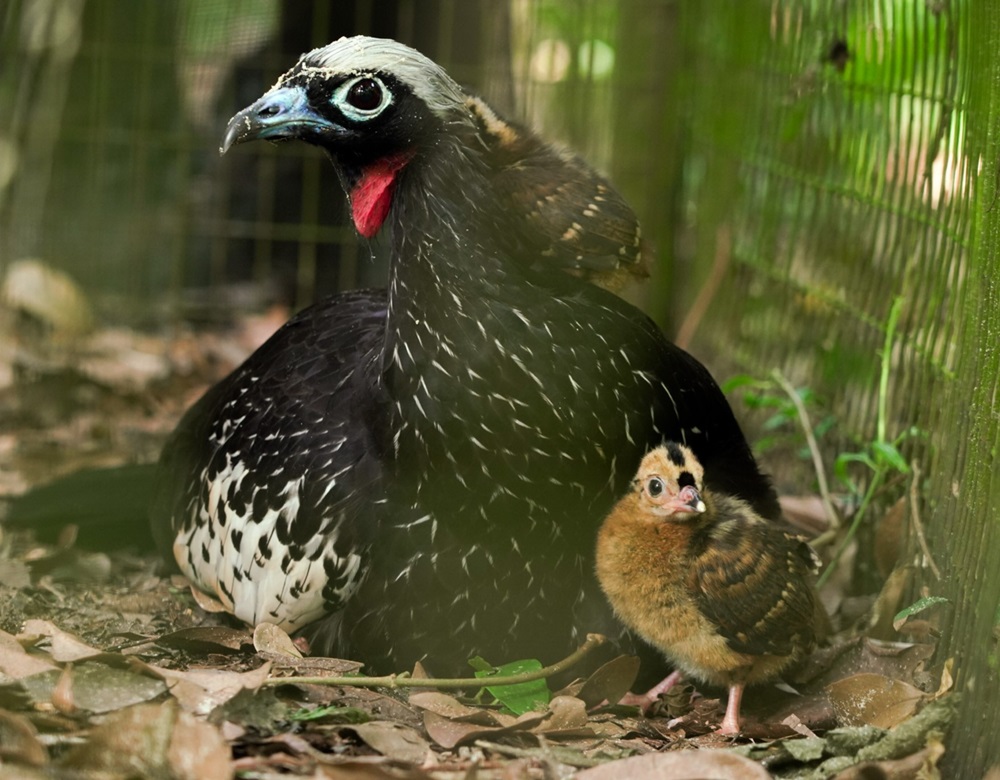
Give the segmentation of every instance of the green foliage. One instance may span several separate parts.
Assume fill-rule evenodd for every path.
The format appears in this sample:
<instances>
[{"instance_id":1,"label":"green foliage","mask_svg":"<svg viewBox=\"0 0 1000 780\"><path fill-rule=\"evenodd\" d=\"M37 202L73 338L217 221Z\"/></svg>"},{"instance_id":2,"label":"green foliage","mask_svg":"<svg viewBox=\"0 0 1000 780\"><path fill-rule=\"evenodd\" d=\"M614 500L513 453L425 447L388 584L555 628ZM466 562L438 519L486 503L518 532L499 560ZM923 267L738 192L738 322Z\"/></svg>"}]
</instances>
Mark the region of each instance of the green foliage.
<instances>
[{"instance_id":1,"label":"green foliage","mask_svg":"<svg viewBox=\"0 0 1000 780\"><path fill-rule=\"evenodd\" d=\"M929 608L939 604L950 603L948 598L936 596L928 596L920 599L916 602L900 611L893 619L893 624L898 624L902 621Z\"/></svg>"},{"instance_id":2,"label":"green foliage","mask_svg":"<svg viewBox=\"0 0 1000 780\"><path fill-rule=\"evenodd\" d=\"M520 683L495 686L486 685L485 689L502 705L514 715L520 715L533 710L544 710L552 696L544 679ZM478 656L468 661L475 671L476 678L487 678L493 676L507 676L537 671L543 668L541 663L534 659L519 660L496 667Z\"/></svg>"},{"instance_id":3,"label":"green foliage","mask_svg":"<svg viewBox=\"0 0 1000 780\"><path fill-rule=\"evenodd\" d=\"M887 437L887 409L889 377L892 351L903 300L898 296L893 302L886 323L884 344L880 357L880 373L876 437L859 451L842 453L837 458L834 467L835 476L856 495L860 497L860 502L850 525L827 568L819 579L818 584L822 585L832 573L840 556L855 536L878 490L885 484L889 477L897 474L908 475L911 470L906 460L899 451L900 444L906 439L920 434L919 429L912 427L893 439ZM852 478L849 468L850 464L861 464L868 472L866 487L862 489L859 482Z\"/></svg>"},{"instance_id":4,"label":"green foliage","mask_svg":"<svg viewBox=\"0 0 1000 780\"><path fill-rule=\"evenodd\" d=\"M763 435L755 443L755 449L759 454L784 444L796 447L798 456L804 460L810 457L794 401L782 390L774 379L761 379L746 375L737 375L723 384L723 391L728 394L741 389L744 403L750 409L771 411L771 415L762 424ZM795 392L805 408L821 412L819 419L813 426L813 435L818 442L834 426L836 419L832 414L824 413L821 399L809 388L797 388Z\"/></svg>"}]
</instances>

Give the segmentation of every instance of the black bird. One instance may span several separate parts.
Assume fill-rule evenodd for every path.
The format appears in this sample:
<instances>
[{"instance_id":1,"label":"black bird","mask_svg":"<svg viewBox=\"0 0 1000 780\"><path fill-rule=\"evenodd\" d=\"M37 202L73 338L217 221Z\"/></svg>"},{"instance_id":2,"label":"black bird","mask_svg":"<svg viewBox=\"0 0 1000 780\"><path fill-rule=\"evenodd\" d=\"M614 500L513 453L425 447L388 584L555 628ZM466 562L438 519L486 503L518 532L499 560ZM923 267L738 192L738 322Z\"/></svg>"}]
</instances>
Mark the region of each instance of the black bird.
<instances>
[{"instance_id":1,"label":"black bird","mask_svg":"<svg viewBox=\"0 0 1000 780\"><path fill-rule=\"evenodd\" d=\"M505 203L476 103L436 63L395 41L354 36L308 53L263 97L231 119L222 150L244 141L298 139L323 149L339 174L361 235L389 234L391 263L388 291L360 291L332 297L300 313L187 413L163 453L154 531L186 575L249 623L271 621L293 630L325 615L315 649L359 658L376 670L404 668L425 657L434 671L458 672L469 656L555 658L587 630L610 630L609 613L592 574L596 527L629 483L645 451L667 438L687 443L705 466L707 485L746 500L766 518L779 516L775 493L757 466L725 398L703 365L666 340L648 317L610 293L570 276L509 237L525 230L525 215Z\"/></svg>"}]
</instances>

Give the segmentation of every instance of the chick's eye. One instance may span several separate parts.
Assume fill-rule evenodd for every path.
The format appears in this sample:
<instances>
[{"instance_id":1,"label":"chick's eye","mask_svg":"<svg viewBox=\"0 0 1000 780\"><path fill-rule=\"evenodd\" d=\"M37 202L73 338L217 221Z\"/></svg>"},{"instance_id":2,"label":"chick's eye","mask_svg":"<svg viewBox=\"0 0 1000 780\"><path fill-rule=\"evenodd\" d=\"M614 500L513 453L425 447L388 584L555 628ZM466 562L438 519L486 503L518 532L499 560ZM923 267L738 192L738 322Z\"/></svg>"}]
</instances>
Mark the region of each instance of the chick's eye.
<instances>
[{"instance_id":1,"label":"chick's eye","mask_svg":"<svg viewBox=\"0 0 1000 780\"><path fill-rule=\"evenodd\" d=\"M347 102L352 106L362 111L373 111L381 105L383 98L382 86L373 78L362 78L354 83L350 88L346 96Z\"/></svg>"},{"instance_id":2,"label":"chick's eye","mask_svg":"<svg viewBox=\"0 0 1000 780\"><path fill-rule=\"evenodd\" d=\"M646 490L650 497L655 498L661 495L664 490L664 484L660 478L656 477L651 477L646 484Z\"/></svg>"}]
</instances>

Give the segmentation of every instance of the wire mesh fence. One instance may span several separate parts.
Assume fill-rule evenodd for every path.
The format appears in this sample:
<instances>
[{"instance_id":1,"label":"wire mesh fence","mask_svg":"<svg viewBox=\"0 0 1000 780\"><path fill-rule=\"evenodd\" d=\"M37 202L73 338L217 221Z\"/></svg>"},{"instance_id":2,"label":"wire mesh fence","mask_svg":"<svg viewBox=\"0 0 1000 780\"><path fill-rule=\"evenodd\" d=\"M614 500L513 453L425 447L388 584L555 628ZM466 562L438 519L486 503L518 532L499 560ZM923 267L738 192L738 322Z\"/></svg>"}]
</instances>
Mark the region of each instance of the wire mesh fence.
<instances>
[{"instance_id":1,"label":"wire mesh fence","mask_svg":"<svg viewBox=\"0 0 1000 780\"><path fill-rule=\"evenodd\" d=\"M739 374L765 379L776 369L814 397L825 456L857 452L874 440L898 444L904 460L921 460L925 474L939 470L947 392L957 371L969 276L977 176L995 164L983 158L984 131L971 128L970 116L996 89L975 79L984 55L973 47L975 0L758 0L738 4L680 0L513 0L507 3L412 0L337 2L170 0L13 0L0 16L0 103L10 108L0 127L0 264L33 255L80 280L105 317L160 326L183 318L210 319L276 297L300 306L334 290L381 284L385 247L378 241L358 245L332 171L312 148L254 145L220 159L215 149L228 116L257 98L302 52L346 33L391 36L417 47L497 105L567 143L607 172L636 207L658 251L659 264L644 302L653 315L724 379ZM811 489L811 465L796 456L770 460L784 488ZM760 435L774 408L749 416ZM788 437L786 455L801 444Z\"/></svg>"}]
</instances>

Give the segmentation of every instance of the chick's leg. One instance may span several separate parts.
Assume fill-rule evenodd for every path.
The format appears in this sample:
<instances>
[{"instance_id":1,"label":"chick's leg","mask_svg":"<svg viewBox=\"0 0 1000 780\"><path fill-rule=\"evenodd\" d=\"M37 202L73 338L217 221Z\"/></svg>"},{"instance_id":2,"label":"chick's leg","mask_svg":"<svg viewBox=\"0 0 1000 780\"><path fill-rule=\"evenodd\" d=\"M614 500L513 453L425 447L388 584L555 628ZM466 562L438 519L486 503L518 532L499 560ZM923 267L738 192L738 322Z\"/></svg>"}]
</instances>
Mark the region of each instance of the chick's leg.
<instances>
[{"instance_id":1,"label":"chick's leg","mask_svg":"<svg viewBox=\"0 0 1000 780\"><path fill-rule=\"evenodd\" d=\"M721 725L716 733L723 734L735 735L740 733L739 711L744 688L744 684L737 684L730 687L726 712Z\"/></svg>"},{"instance_id":2,"label":"chick's leg","mask_svg":"<svg viewBox=\"0 0 1000 780\"><path fill-rule=\"evenodd\" d=\"M651 688L643 694L635 694L629 693L625 695L619 703L625 705L638 706L644 714L658 699L660 695L667 692L682 679L682 675L680 671L675 670L656 685Z\"/></svg>"}]
</instances>

